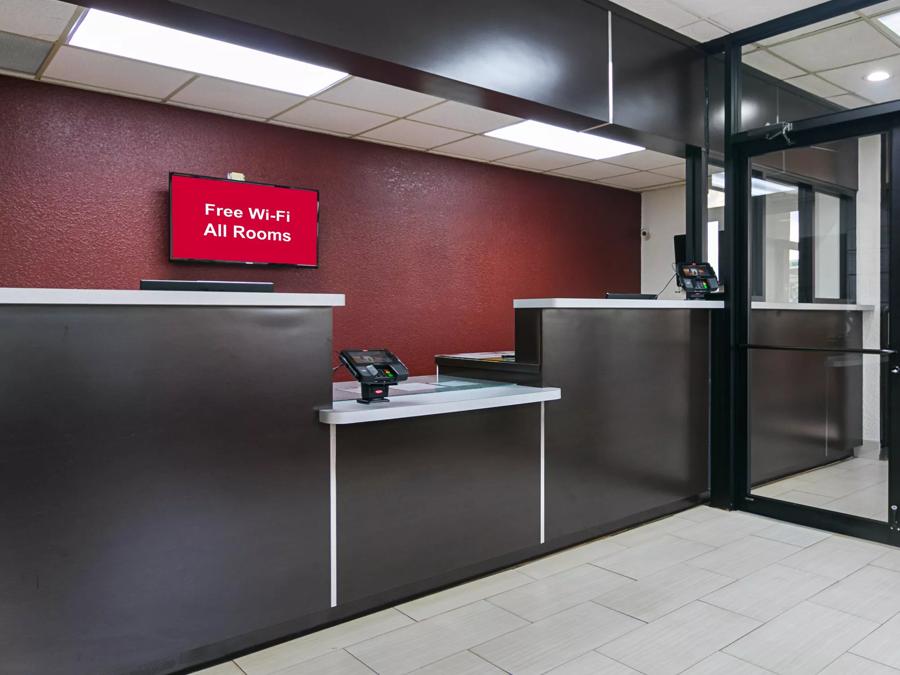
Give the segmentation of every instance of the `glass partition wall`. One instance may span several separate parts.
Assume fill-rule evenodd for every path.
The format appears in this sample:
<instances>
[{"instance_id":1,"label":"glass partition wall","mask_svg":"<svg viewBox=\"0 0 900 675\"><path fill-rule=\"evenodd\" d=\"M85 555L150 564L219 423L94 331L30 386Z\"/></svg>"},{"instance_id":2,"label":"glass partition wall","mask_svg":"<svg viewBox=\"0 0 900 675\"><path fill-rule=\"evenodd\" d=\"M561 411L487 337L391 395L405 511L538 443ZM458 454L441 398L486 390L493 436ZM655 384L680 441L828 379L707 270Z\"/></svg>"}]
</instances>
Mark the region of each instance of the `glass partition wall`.
<instances>
[{"instance_id":1,"label":"glass partition wall","mask_svg":"<svg viewBox=\"0 0 900 675\"><path fill-rule=\"evenodd\" d=\"M882 243L882 137L874 134L843 144L843 161L858 167L839 186L817 187L799 177L772 182L768 193L751 195L748 276L753 299L750 306L748 358L749 494L887 523L889 514L889 453L884 452L881 419L884 407L882 379L889 356L879 353L882 345L882 279L886 274L886 242ZM808 153L809 148L785 149L785 162L792 153ZM754 179L750 190L760 189Z\"/></svg>"},{"instance_id":2,"label":"glass partition wall","mask_svg":"<svg viewBox=\"0 0 900 675\"><path fill-rule=\"evenodd\" d=\"M900 185L891 193L900 165L900 11L896 3L852 2L817 6L707 43L709 177L707 217L697 224L707 257L717 256L727 292L725 308L714 330L730 348L713 355L712 503L900 545L900 477L891 458L900 446L900 334L891 335L889 306L900 301L900 283L891 280L890 268L900 269L900 241L889 241L890 221L900 215Z\"/></svg>"},{"instance_id":3,"label":"glass partition wall","mask_svg":"<svg viewBox=\"0 0 900 675\"><path fill-rule=\"evenodd\" d=\"M741 221L746 241L746 264L742 268L748 290L746 341L741 347L746 358L746 460L742 500L746 508L791 520L891 541L897 531L897 510L892 508L891 461L896 430L890 423L890 393L900 366L888 326L890 301L891 213L888 145L899 132L891 129L816 145L784 144L777 154L781 167L814 167L806 172L771 169L771 156L746 155L745 218ZM829 164L814 162L826 153Z\"/></svg>"},{"instance_id":4,"label":"glass partition wall","mask_svg":"<svg viewBox=\"0 0 900 675\"><path fill-rule=\"evenodd\" d=\"M900 237L890 238L891 223L900 221L900 7L896 3L842 3L843 16L824 4L707 44L707 59L710 171L706 218L697 223L707 258L717 258L726 288L725 309L713 329L730 348L713 353L713 385L711 502L718 506L735 507L781 519L900 545L900 334L890 328L891 306L900 306L900 278L889 273L900 268Z\"/></svg>"}]
</instances>

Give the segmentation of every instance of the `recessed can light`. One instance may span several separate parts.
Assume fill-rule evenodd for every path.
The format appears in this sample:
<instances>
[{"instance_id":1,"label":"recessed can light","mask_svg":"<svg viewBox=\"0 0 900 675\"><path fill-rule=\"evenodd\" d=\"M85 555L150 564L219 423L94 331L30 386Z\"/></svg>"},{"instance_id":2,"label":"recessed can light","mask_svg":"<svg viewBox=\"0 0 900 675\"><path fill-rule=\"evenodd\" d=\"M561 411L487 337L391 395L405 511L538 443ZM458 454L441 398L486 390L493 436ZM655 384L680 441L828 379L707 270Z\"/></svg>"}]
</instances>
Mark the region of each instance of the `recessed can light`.
<instances>
[{"instance_id":1,"label":"recessed can light","mask_svg":"<svg viewBox=\"0 0 900 675\"><path fill-rule=\"evenodd\" d=\"M865 79L870 82L881 82L891 78L891 74L885 71L881 70L877 70L872 72L865 76Z\"/></svg>"}]
</instances>

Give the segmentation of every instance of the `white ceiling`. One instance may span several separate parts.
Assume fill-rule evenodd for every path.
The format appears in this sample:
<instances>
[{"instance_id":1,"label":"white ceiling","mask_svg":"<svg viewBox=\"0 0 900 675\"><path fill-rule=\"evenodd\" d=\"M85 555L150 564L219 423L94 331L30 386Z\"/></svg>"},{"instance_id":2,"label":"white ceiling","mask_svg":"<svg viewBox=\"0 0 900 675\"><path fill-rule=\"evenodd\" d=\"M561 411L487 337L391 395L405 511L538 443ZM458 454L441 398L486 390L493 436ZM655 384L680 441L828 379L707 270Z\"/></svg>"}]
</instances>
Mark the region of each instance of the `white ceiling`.
<instances>
[{"instance_id":1,"label":"white ceiling","mask_svg":"<svg viewBox=\"0 0 900 675\"><path fill-rule=\"evenodd\" d=\"M703 42L818 4L823 0L614 0L617 4L634 12L697 40Z\"/></svg>"},{"instance_id":2,"label":"white ceiling","mask_svg":"<svg viewBox=\"0 0 900 675\"><path fill-rule=\"evenodd\" d=\"M1 71L7 74L115 94L317 132L542 173L638 191L683 183L684 160L648 150L614 158L605 163L489 137L484 133L518 122L519 118L352 76L309 98L228 81L103 54L67 45L65 37L82 10L77 6L53 0L0 0L0 38L5 33L54 43L54 49L36 73Z\"/></svg>"},{"instance_id":3,"label":"white ceiling","mask_svg":"<svg viewBox=\"0 0 900 675\"><path fill-rule=\"evenodd\" d=\"M490 131L520 121L511 116L352 76L312 97L307 98L93 52L66 45L65 36L83 10L73 4L52 0L0 0L0 47L6 37L7 55L19 45L41 55L41 47L50 54L35 73L0 69L0 73L88 89L356 139L641 191L684 182L684 160L649 151L598 161L539 149L483 135ZM900 98L900 39L876 20L879 16L900 9L900 0L889 1L745 47L745 63L847 108ZM695 38L706 40L818 3L805 0L620 0L619 4ZM896 75L885 82L871 83L863 78L877 68ZM34 59L14 59L10 63L34 63Z\"/></svg>"},{"instance_id":4,"label":"white ceiling","mask_svg":"<svg viewBox=\"0 0 900 675\"><path fill-rule=\"evenodd\" d=\"M845 107L852 108L900 98L900 38L876 19L880 16L900 10L900 0L892 0L798 30L773 37L754 45L744 58L751 65L776 76L776 71L788 67L799 69L801 73L784 79L794 85ZM877 70L885 70L893 76L888 80L874 83L865 80L866 75ZM763 54L766 62L759 60Z\"/></svg>"},{"instance_id":5,"label":"white ceiling","mask_svg":"<svg viewBox=\"0 0 900 675\"><path fill-rule=\"evenodd\" d=\"M845 107L852 108L900 98L900 39L877 21L877 17L900 9L900 0L889 0L864 9L770 38L744 48L744 63ZM700 41L705 41L818 4L820 0L615 0L618 4ZM867 74L880 69L892 73L892 79L879 83L870 83L864 79Z\"/></svg>"}]
</instances>

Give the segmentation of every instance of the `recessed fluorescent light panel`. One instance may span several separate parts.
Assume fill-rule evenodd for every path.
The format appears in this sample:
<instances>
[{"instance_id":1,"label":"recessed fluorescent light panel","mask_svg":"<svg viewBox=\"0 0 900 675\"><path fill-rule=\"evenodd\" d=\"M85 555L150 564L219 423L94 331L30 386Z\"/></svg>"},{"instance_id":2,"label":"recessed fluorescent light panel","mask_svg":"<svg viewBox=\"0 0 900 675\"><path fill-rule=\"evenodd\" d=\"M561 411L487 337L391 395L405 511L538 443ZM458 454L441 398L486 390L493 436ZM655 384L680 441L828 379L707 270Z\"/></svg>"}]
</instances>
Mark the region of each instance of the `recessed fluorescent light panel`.
<instances>
[{"instance_id":1,"label":"recessed fluorescent light panel","mask_svg":"<svg viewBox=\"0 0 900 675\"><path fill-rule=\"evenodd\" d=\"M643 147L609 139L596 135L574 131L535 121L528 120L492 131L486 133L486 135L518 143L595 160L599 160L644 150Z\"/></svg>"},{"instance_id":2,"label":"recessed fluorescent light panel","mask_svg":"<svg viewBox=\"0 0 900 675\"><path fill-rule=\"evenodd\" d=\"M752 196L760 196L778 193L793 193L797 191L796 186L785 184L759 178L751 178L751 192ZM725 190L725 176L724 172L719 172L711 175L711 187Z\"/></svg>"},{"instance_id":3,"label":"recessed fluorescent light panel","mask_svg":"<svg viewBox=\"0 0 900 675\"><path fill-rule=\"evenodd\" d=\"M895 34L900 35L900 12L895 12L879 17L878 20Z\"/></svg>"},{"instance_id":4,"label":"recessed fluorescent light panel","mask_svg":"<svg viewBox=\"0 0 900 675\"><path fill-rule=\"evenodd\" d=\"M140 61L303 96L315 94L346 77L346 73L189 33L97 10L90 9L69 40L71 45Z\"/></svg>"}]
</instances>

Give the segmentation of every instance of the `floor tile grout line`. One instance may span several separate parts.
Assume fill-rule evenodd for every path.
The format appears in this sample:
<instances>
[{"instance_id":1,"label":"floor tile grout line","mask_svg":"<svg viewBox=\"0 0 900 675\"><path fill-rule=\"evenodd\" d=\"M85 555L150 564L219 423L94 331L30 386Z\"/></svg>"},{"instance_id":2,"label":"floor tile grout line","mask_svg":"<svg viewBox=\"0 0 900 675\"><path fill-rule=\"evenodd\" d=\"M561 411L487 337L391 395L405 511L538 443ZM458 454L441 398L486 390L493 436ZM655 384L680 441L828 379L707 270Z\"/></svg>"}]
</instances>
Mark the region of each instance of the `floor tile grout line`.
<instances>
[{"instance_id":1,"label":"floor tile grout line","mask_svg":"<svg viewBox=\"0 0 900 675\"><path fill-rule=\"evenodd\" d=\"M736 656L723 651L723 648L713 653L713 654L720 653L727 657L731 658L753 667L761 670L766 673L770 673L773 675L779 675L776 673L768 669Z\"/></svg>"},{"instance_id":2,"label":"floor tile grout line","mask_svg":"<svg viewBox=\"0 0 900 675\"><path fill-rule=\"evenodd\" d=\"M838 611L853 617L875 623L880 627L887 623L894 618L900 613L900 609L892 614L886 621L879 621L855 614L851 612L826 605L820 603L815 601L815 597L824 593L830 589L847 580L854 575L868 567L874 567L877 569L882 569L867 563L867 564L836 581L807 599L805 601L830 610Z\"/></svg>"},{"instance_id":3,"label":"floor tile grout line","mask_svg":"<svg viewBox=\"0 0 900 675\"><path fill-rule=\"evenodd\" d=\"M475 658L481 660L508 675L512 675L507 670L498 665L494 663L488 659L472 651L472 648L469 648L460 653L466 653L470 654Z\"/></svg>"},{"instance_id":4,"label":"floor tile grout line","mask_svg":"<svg viewBox=\"0 0 900 675\"><path fill-rule=\"evenodd\" d=\"M763 625L769 623L804 602L810 602L812 598L819 594L824 592L844 580L846 577L837 580L833 580L829 577L806 570L787 566L782 566L791 570L803 572L832 582L810 596L801 600L782 611L774 617L766 620L762 622ZM722 607L706 599L717 592L726 588L730 587L756 573L777 565L781 565L782 559L772 563L751 574L737 580L699 598L697 600L711 606L717 607L759 622L758 618L747 615L735 610Z\"/></svg>"},{"instance_id":5,"label":"floor tile grout line","mask_svg":"<svg viewBox=\"0 0 900 675\"><path fill-rule=\"evenodd\" d=\"M536 620L530 620L510 610L504 610L513 614L517 617L528 622L529 625L533 625L557 616L563 613L584 605L593 604L623 616L640 622L642 626L636 626L633 630L640 628L649 624L650 622L645 621L620 610L612 608L597 602L593 599L581 601L576 604L554 612L546 616ZM468 649L473 649L483 645L491 641L496 638L491 639L473 646ZM521 630L529 626L520 626L512 631ZM605 645L609 641L602 643ZM493 606L499 607L497 604Z\"/></svg>"},{"instance_id":6,"label":"floor tile grout line","mask_svg":"<svg viewBox=\"0 0 900 675\"><path fill-rule=\"evenodd\" d=\"M491 578L510 571L514 571L518 568L512 568L498 571L485 577L469 581L465 581L455 586L451 586L440 591L430 594L421 596L412 600L395 605L391 607L412 620L417 623L439 616L443 615L449 612L481 602L516 589L524 587L541 580L528 577L531 581L488 595L479 597L457 606L446 609L429 616L422 619L417 619L401 609L401 606L424 599L428 598L441 593L454 590L478 581ZM528 576L523 573L523 576Z\"/></svg>"},{"instance_id":7,"label":"floor tile grout line","mask_svg":"<svg viewBox=\"0 0 900 675\"><path fill-rule=\"evenodd\" d=\"M489 639L474 645L471 645L461 650L462 651L470 651L477 647L521 629L528 627L526 626L519 626L493 636ZM455 652L452 654L440 657L434 660L427 663L416 666L413 670L408 672L413 672L420 669L439 662L444 659L462 652ZM503 610L508 612L517 618L527 621L528 626L533 625L533 623L508 610ZM491 662L477 654L478 653L472 653L487 661L492 665L496 665ZM367 667L371 667L364 663ZM378 673L377 669L375 672Z\"/></svg>"},{"instance_id":8,"label":"floor tile grout line","mask_svg":"<svg viewBox=\"0 0 900 675\"><path fill-rule=\"evenodd\" d=\"M430 616L425 619L420 620L407 613L400 609L400 605L395 605L390 607L403 615L407 617L415 623L418 623L432 617ZM438 616L447 612L441 612L431 616ZM461 606L466 606L474 603L468 603ZM445 610L448 611L453 611L451 610Z\"/></svg>"},{"instance_id":9,"label":"floor tile grout line","mask_svg":"<svg viewBox=\"0 0 900 675\"><path fill-rule=\"evenodd\" d=\"M447 609L419 620L399 610L399 606L394 606L393 608L412 619L416 623L421 623L463 608L482 602L490 602L490 598L503 594L508 591L503 591L490 596L478 598L458 606ZM513 614L517 617L533 623L529 620L513 612L494 603L489 603L493 606ZM508 590L513 590L520 587L516 587Z\"/></svg>"},{"instance_id":10,"label":"floor tile grout line","mask_svg":"<svg viewBox=\"0 0 900 675\"><path fill-rule=\"evenodd\" d=\"M648 675L642 671L627 664L620 660L606 654L600 652L601 647L610 644L611 641L605 643L599 647L594 648L592 651L606 658L627 668L629 668L643 675Z\"/></svg>"},{"instance_id":11,"label":"floor tile grout line","mask_svg":"<svg viewBox=\"0 0 900 675\"><path fill-rule=\"evenodd\" d=\"M873 633L895 618L900 614L900 610L898 610L886 621L878 624L876 628L868 633L862 638L856 642L849 648L845 651L849 652L857 646L863 641L867 638ZM845 612L843 613L848 614L851 616L856 616ZM841 610L834 610L837 611L843 611ZM858 618L863 618L861 617L855 617Z\"/></svg>"},{"instance_id":12,"label":"floor tile grout line","mask_svg":"<svg viewBox=\"0 0 900 675\"><path fill-rule=\"evenodd\" d=\"M368 670L378 675L378 671L373 668L363 661L363 660L347 650L346 648L341 648L341 652L342 651L361 664ZM272 675L278 675L276 673Z\"/></svg>"},{"instance_id":13,"label":"floor tile grout line","mask_svg":"<svg viewBox=\"0 0 900 675\"><path fill-rule=\"evenodd\" d=\"M823 608L831 610L855 619L860 619L872 623L876 623L876 622L862 618L845 611L836 609L835 608L822 606L817 603L812 603L810 598L807 598L787 609L771 619L760 623L760 625L720 649L720 651L723 651L737 642L762 629L805 602L807 602ZM838 658L842 655L848 653L855 647L885 624L876 624L875 628L869 631L863 636L855 642L846 650L841 654ZM761 668L766 669L762 666L753 662L746 661L746 659L739 659ZM819 592L823 592L832 586L844 579L840 579L830 586ZM732 610L726 610L743 617L744 615ZM740 658L732 654L725 652L727 654L735 658ZM712 603L705 602L704 604L708 604L714 606ZM757 618L753 620L759 621Z\"/></svg>"},{"instance_id":14,"label":"floor tile grout line","mask_svg":"<svg viewBox=\"0 0 900 675\"><path fill-rule=\"evenodd\" d=\"M850 648L841 655L842 656L850 655L863 660L869 663L877 665L886 667L894 671L900 672L900 670L898 670L891 665L878 660L867 657L851 651L853 647Z\"/></svg>"}]
</instances>

